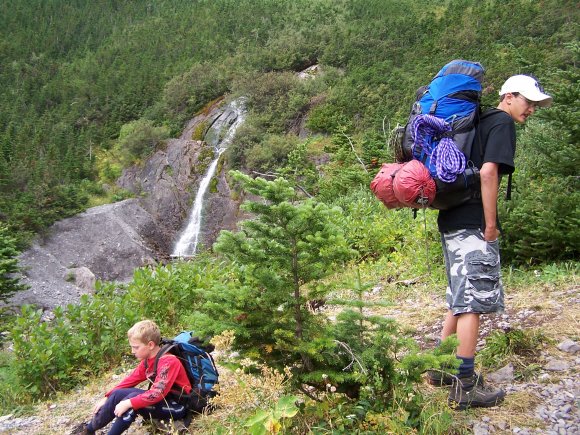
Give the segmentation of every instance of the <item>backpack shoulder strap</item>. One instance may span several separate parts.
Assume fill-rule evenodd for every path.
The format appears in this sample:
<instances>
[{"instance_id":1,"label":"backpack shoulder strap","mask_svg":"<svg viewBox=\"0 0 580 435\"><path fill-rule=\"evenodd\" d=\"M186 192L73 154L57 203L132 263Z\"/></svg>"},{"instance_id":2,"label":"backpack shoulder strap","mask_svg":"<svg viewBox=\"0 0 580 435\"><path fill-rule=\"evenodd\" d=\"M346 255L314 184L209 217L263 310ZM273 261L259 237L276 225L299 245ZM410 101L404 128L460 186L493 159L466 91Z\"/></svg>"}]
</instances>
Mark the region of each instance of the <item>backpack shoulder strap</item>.
<instances>
[{"instance_id":1,"label":"backpack shoulder strap","mask_svg":"<svg viewBox=\"0 0 580 435\"><path fill-rule=\"evenodd\" d=\"M492 117L504 112L501 110L493 107L489 108L486 107L481 113L479 117L477 125L478 127L482 120L487 118ZM482 161L484 156L485 151L482 142L481 133L481 129L477 127L477 133L475 142L479 148L479 153Z\"/></svg>"},{"instance_id":2,"label":"backpack shoulder strap","mask_svg":"<svg viewBox=\"0 0 580 435\"><path fill-rule=\"evenodd\" d=\"M512 182L512 173L509 173L508 175L508 179L506 191L506 200L511 200Z\"/></svg>"},{"instance_id":3,"label":"backpack shoulder strap","mask_svg":"<svg viewBox=\"0 0 580 435\"><path fill-rule=\"evenodd\" d=\"M176 344L172 342L171 342L164 344L160 349L155 358L152 375L151 375L150 379L149 377L147 378L149 382L149 387L150 389L157 375L158 364L161 357L167 353L170 349L176 346ZM147 360L145 360L145 368L147 371L148 367Z\"/></svg>"},{"instance_id":4,"label":"backpack shoulder strap","mask_svg":"<svg viewBox=\"0 0 580 435\"><path fill-rule=\"evenodd\" d=\"M495 116L501 113L506 113L500 109L492 107L485 110L480 116L480 120L486 118L490 117ZM506 192L506 200L511 200L512 182L512 173L508 173L508 178ZM481 137L480 129L478 129L477 137L476 141L479 147L480 155L481 160L483 160L484 154L484 149L482 144Z\"/></svg>"}]
</instances>

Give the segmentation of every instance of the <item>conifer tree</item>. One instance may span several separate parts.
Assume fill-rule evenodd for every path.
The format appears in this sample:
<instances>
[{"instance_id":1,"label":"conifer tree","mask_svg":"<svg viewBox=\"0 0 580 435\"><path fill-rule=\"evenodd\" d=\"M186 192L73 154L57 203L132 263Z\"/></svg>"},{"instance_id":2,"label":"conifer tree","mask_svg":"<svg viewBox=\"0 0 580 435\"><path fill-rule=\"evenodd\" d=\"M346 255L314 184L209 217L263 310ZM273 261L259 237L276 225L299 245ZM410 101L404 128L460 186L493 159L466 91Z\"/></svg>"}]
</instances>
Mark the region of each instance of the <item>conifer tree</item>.
<instances>
[{"instance_id":1,"label":"conifer tree","mask_svg":"<svg viewBox=\"0 0 580 435\"><path fill-rule=\"evenodd\" d=\"M214 246L215 250L222 253L240 265L241 279L245 286L243 300L231 301L231 305L244 306L248 309L237 316L240 326L236 336L247 349L257 349L261 358L275 365L293 365L300 362L305 371L311 371L321 347L315 344L327 340L322 331L323 317L314 315L308 308L308 300L325 298L327 290L318 283L320 279L328 275L351 254L340 226L340 209L327 206L312 199L303 200L284 178L269 181L261 178L254 179L239 172L232 172L233 178L241 184L244 190L263 199L255 201L247 201L242 207L256 217L241 223L241 230L237 233L223 231Z\"/></svg>"},{"instance_id":2,"label":"conifer tree","mask_svg":"<svg viewBox=\"0 0 580 435\"><path fill-rule=\"evenodd\" d=\"M521 262L531 262L561 260L577 258L580 244L580 210L577 205L580 200L579 163L578 146L580 135L577 120L579 116L580 75L575 67L571 65L568 70L557 70L553 76L554 84L549 88L555 102L551 108L539 113L537 120L532 120L526 128L519 147L520 153L516 162L517 171L514 180L515 190L512 201L505 201L502 205L502 220L505 230L504 250L507 258L512 257ZM580 55L579 45L572 45L570 54L572 59L578 59Z\"/></svg>"},{"instance_id":3,"label":"conifer tree","mask_svg":"<svg viewBox=\"0 0 580 435\"><path fill-rule=\"evenodd\" d=\"M8 229L5 225L0 224L0 301L5 300L15 292L24 288L17 277L13 275L19 271L17 258L18 252L16 248L16 239L11 236Z\"/></svg>"}]
</instances>

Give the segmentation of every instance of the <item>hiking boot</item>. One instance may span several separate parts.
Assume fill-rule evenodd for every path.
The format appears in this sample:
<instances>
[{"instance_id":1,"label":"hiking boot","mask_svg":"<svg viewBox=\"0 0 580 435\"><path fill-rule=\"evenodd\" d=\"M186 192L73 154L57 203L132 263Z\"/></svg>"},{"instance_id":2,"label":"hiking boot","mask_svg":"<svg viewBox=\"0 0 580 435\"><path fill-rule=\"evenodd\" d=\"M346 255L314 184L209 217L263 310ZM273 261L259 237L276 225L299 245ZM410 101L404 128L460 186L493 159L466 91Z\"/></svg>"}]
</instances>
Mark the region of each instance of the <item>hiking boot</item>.
<instances>
[{"instance_id":1,"label":"hiking boot","mask_svg":"<svg viewBox=\"0 0 580 435\"><path fill-rule=\"evenodd\" d=\"M454 379L449 396L448 401L449 405L455 409L464 410L468 408L481 407L490 407L495 406L501 403L505 396L505 392L501 389L496 389L487 385L481 385L477 384L478 376L475 374L467 378L458 378Z\"/></svg>"},{"instance_id":2,"label":"hiking boot","mask_svg":"<svg viewBox=\"0 0 580 435\"><path fill-rule=\"evenodd\" d=\"M447 386L451 386L454 380L457 376L447 372L439 370L429 370L427 373L427 382L431 385L439 387ZM474 383L483 387L484 381L483 375L474 372Z\"/></svg>"},{"instance_id":3,"label":"hiking boot","mask_svg":"<svg viewBox=\"0 0 580 435\"><path fill-rule=\"evenodd\" d=\"M93 431L89 431L87 427L88 423L85 422L75 425L70 433L70 435L93 435L96 433Z\"/></svg>"}]
</instances>

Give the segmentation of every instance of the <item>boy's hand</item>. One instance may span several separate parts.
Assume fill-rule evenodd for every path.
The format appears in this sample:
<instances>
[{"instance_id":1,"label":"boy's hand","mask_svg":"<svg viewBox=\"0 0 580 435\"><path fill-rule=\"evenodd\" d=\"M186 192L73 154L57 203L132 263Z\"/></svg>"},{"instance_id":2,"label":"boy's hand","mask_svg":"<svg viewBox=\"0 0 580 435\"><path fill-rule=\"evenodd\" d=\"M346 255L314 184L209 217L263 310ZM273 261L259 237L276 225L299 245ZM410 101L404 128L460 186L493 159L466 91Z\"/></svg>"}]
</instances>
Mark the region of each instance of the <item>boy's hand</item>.
<instances>
[{"instance_id":1,"label":"boy's hand","mask_svg":"<svg viewBox=\"0 0 580 435\"><path fill-rule=\"evenodd\" d=\"M105 397L100 400L100 401L96 403L93 410L93 414L96 414L102 407L105 403L107 399L106 397Z\"/></svg>"},{"instance_id":2,"label":"boy's hand","mask_svg":"<svg viewBox=\"0 0 580 435\"><path fill-rule=\"evenodd\" d=\"M114 410L114 412L115 416L120 417L126 412L130 409L132 408L131 401L129 399L121 401L117 404Z\"/></svg>"}]
</instances>

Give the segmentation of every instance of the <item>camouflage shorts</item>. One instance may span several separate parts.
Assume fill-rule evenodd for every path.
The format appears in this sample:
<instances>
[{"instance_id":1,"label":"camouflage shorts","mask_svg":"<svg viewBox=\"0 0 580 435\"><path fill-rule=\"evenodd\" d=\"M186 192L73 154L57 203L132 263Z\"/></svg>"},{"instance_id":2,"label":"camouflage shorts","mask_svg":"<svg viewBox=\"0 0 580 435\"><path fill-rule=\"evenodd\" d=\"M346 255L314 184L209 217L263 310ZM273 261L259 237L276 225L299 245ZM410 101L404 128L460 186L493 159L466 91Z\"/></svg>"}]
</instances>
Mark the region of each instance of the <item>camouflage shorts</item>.
<instances>
[{"instance_id":1,"label":"camouflage shorts","mask_svg":"<svg viewBox=\"0 0 580 435\"><path fill-rule=\"evenodd\" d=\"M447 307L456 315L464 313L495 313L504 311L504 293L500 271L499 241L488 242L484 240L482 232L478 229L465 229L441 233L448 283L446 294Z\"/></svg>"}]
</instances>

